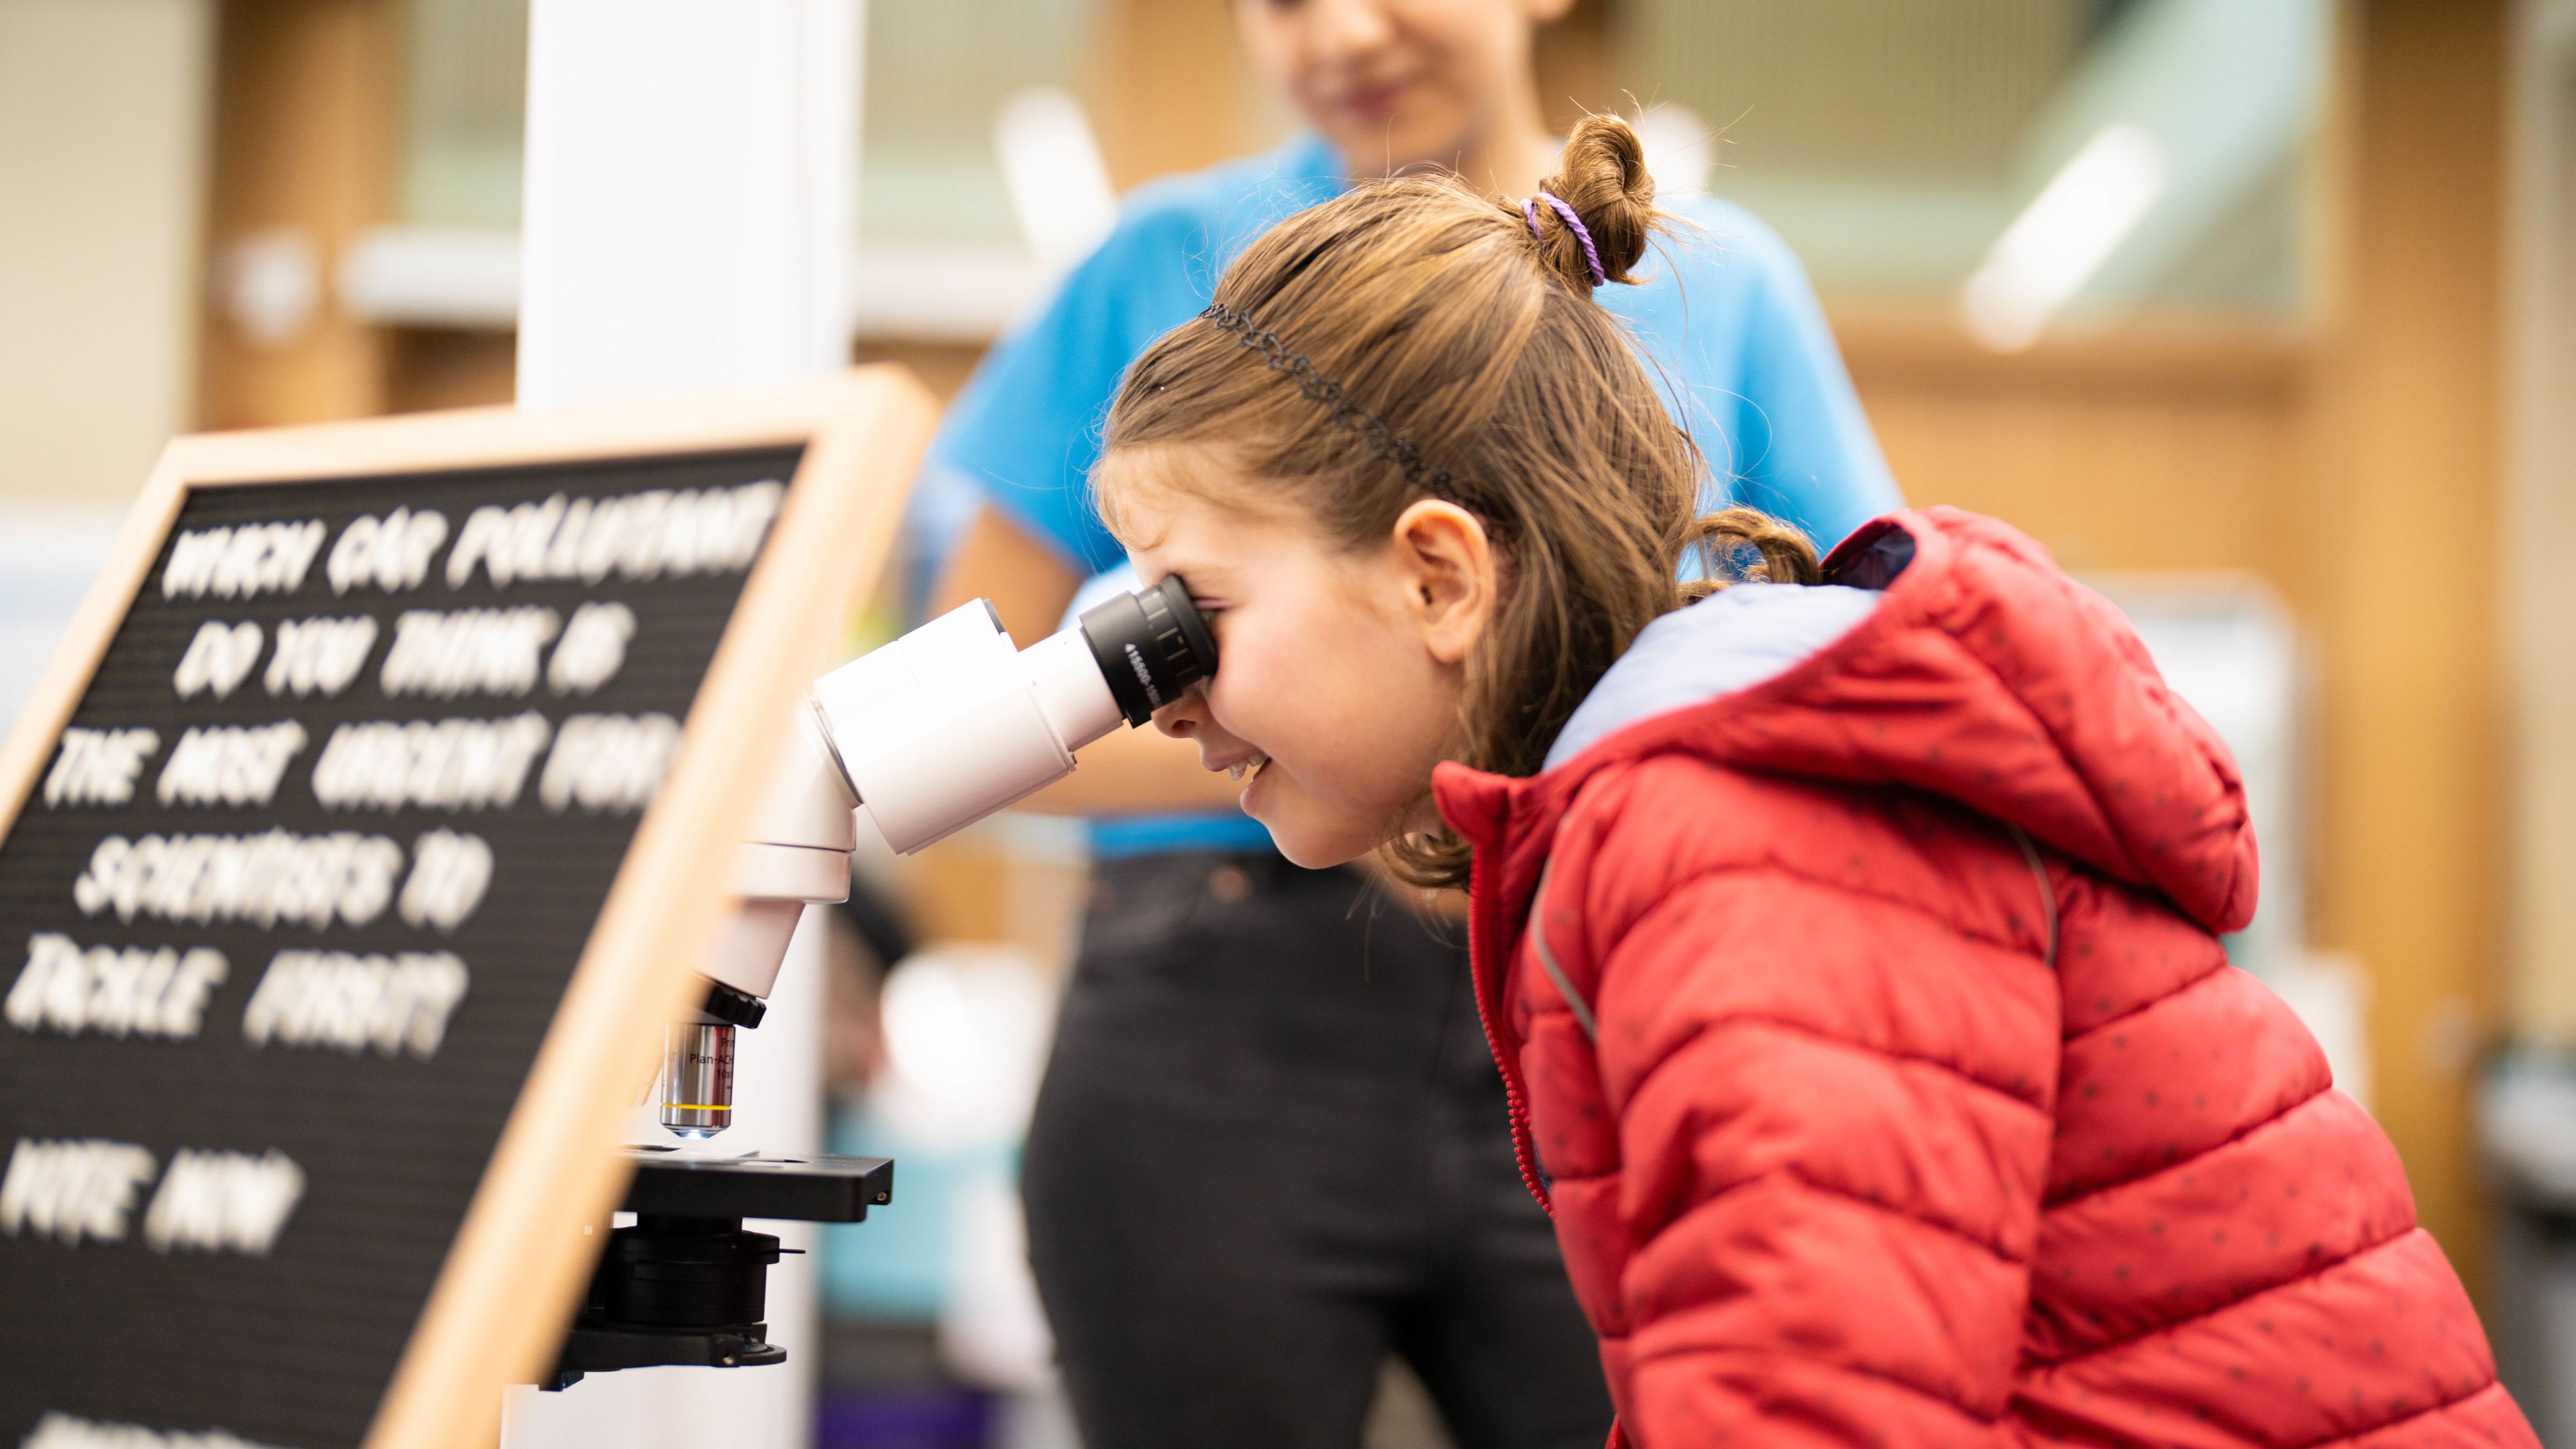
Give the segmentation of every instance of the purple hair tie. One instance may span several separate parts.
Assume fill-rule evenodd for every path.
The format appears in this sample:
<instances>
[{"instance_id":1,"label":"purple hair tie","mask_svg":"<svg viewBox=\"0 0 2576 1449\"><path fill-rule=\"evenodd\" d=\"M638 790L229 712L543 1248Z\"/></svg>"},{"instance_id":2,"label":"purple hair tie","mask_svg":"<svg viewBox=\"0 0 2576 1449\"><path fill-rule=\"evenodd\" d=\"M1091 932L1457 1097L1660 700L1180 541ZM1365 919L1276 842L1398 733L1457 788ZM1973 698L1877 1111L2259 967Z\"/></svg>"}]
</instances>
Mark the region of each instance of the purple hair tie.
<instances>
[{"instance_id":1,"label":"purple hair tie","mask_svg":"<svg viewBox=\"0 0 2576 1449\"><path fill-rule=\"evenodd\" d=\"M1540 225L1536 208L1538 202L1543 201L1555 211L1579 242L1588 267L1593 286L1597 287L1606 283L1606 273L1600 261L1592 238L1573 208L1557 196L1543 192L1522 202L1522 211L1529 230L1534 239L1540 238Z\"/></svg>"}]
</instances>

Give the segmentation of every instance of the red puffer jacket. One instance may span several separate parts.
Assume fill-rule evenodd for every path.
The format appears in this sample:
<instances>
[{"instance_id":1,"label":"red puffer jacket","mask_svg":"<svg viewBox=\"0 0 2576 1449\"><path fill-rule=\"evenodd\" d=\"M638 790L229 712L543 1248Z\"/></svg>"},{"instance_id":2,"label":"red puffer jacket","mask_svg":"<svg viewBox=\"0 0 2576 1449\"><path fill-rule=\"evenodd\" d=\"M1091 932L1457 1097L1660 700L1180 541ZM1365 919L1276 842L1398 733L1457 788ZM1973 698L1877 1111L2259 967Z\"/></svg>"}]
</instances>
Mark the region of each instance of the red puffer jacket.
<instances>
[{"instance_id":1,"label":"red puffer jacket","mask_svg":"<svg viewBox=\"0 0 2576 1449\"><path fill-rule=\"evenodd\" d=\"M1743 587L1657 622L1567 726L1574 756L1527 780L1442 768L1440 810L1476 848L1471 922L1478 987L1534 1189L1551 1204L1573 1284L1595 1327L1626 1437L1651 1449L1709 1445L2537 1445L2495 1374L2481 1326L2440 1248L2421 1230L2398 1158L2281 1001L2227 962L2213 932L2243 927L2255 907L2255 849L2234 764L2209 727L2171 695L2119 615L2003 524L1941 508L1876 521L1827 561L1837 580L1884 592ZM1837 596L1845 613L1802 659L1791 634Z\"/></svg>"}]
</instances>

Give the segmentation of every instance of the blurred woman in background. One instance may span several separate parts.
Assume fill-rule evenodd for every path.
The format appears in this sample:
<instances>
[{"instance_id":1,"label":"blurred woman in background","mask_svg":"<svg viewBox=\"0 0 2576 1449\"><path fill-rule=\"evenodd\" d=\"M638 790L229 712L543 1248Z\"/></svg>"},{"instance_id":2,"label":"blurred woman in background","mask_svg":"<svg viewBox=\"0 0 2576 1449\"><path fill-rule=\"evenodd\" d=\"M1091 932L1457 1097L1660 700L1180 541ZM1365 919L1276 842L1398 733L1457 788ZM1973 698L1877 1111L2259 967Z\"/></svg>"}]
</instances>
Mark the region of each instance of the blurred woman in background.
<instances>
[{"instance_id":1,"label":"blurred woman in background","mask_svg":"<svg viewBox=\"0 0 2576 1449\"><path fill-rule=\"evenodd\" d=\"M1505 1099L1472 999L1461 929L1387 900L1359 870L1293 867L1184 743L1141 730L1103 740L1041 805L1094 816L1095 894L1026 1153L1031 1261L1089 1449L1185 1444L1353 1446L1390 1351L1413 1365L1463 1449L1598 1445L1612 1418L1592 1338L1568 1285L1553 1233L1516 1169ZM934 448L917 517L955 520L928 544L940 567L932 608L988 596L1020 640L1045 634L1094 582L1119 587L1124 553L1095 514L1087 481L1108 403L1133 358L1206 305L1224 265L1268 227L1369 177L1440 167L1517 206L1556 168L1562 142L1545 128L1532 61L1533 32L1573 0L1236 0L1243 44L1314 128L1272 152L1146 185L1126 200L1118 226L1030 325L995 348L954 406ZM1603 293L1715 471L1713 492L1793 522L1824 546L1899 502L1803 272L1778 238L1743 210L1706 197L1665 198L1699 232L1666 246L1644 283Z\"/></svg>"}]
</instances>

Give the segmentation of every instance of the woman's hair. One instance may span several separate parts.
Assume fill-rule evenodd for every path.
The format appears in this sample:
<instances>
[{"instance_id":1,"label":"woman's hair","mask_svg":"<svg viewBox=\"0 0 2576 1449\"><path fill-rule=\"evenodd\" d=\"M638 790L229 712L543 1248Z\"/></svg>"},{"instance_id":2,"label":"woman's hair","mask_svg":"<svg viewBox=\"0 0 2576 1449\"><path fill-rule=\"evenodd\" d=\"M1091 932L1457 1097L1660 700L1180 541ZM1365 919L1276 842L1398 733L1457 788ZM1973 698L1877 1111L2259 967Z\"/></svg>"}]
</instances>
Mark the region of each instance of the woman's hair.
<instances>
[{"instance_id":1,"label":"woman's hair","mask_svg":"<svg viewBox=\"0 0 2576 1449\"><path fill-rule=\"evenodd\" d=\"M1226 269L1208 312L1161 338L1130 368L1108 419L1103 454L1178 444L1220 449L1256 493L1223 501L1295 510L1334 541L1360 548L1383 542L1404 508L1427 497L1449 500L1479 518L1497 548L1503 582L1496 615L1468 661L1456 756L1479 769L1531 775L1575 707L1651 619L1737 579L1814 582L1817 555L1801 533L1748 508L1693 519L1703 460L1665 409L1618 322L1593 299L1594 257L1608 282L1630 283L1653 235L1666 231L1636 132L1616 117L1588 117L1574 128L1558 173L1540 186L1578 215L1592 250L1544 197L1525 208L1479 196L1452 176L1406 176L1368 183L1271 229ZM1397 874L1419 885L1462 885L1469 849L1448 831L1394 840L1384 852ZM1676 582L1678 562L1693 549L1706 561L1700 580ZM1102 510L1116 528L1119 499L1104 491Z\"/></svg>"}]
</instances>

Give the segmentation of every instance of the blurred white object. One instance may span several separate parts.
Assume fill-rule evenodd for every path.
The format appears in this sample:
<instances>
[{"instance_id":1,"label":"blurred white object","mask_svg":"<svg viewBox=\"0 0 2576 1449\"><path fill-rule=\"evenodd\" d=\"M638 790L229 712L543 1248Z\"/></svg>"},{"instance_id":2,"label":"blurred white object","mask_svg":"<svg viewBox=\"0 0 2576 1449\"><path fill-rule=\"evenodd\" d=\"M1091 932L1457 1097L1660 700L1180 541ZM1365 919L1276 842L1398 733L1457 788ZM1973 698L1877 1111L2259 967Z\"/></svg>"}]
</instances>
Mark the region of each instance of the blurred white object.
<instances>
[{"instance_id":1,"label":"blurred white object","mask_svg":"<svg viewBox=\"0 0 2576 1449\"><path fill-rule=\"evenodd\" d=\"M1045 266L1017 250L916 249L874 249L856 258L852 286L850 328L860 338L987 344L1047 299L1052 275Z\"/></svg>"},{"instance_id":2,"label":"blurred white object","mask_svg":"<svg viewBox=\"0 0 2576 1449\"><path fill-rule=\"evenodd\" d=\"M888 1067L872 1086L868 1109L896 1144L912 1143L931 1153L961 1153L995 1145L1015 1149L1026 1129L1052 1038L1059 979L1026 950L1000 944L945 942L917 951L889 972L879 1002ZM1053 1343L1028 1265L1025 1216L1004 1155L996 1154L992 1173L956 1184L943 1207L951 1223L938 1335L942 1359L958 1378L1024 1400L1007 1437L1032 1449L1068 1442L1050 1428L1065 1421L1047 1405L1057 1386Z\"/></svg>"},{"instance_id":3,"label":"blurred white object","mask_svg":"<svg viewBox=\"0 0 2576 1449\"><path fill-rule=\"evenodd\" d=\"M991 1430L990 1449L1082 1449L1081 1439L1063 1388L1058 1384L1043 1390L1005 1394L996 1423Z\"/></svg>"},{"instance_id":4,"label":"blurred white object","mask_svg":"<svg viewBox=\"0 0 2576 1449\"><path fill-rule=\"evenodd\" d=\"M2367 1110L2372 1107L2372 1063L2367 1032L2368 981L2356 959L2340 953L2302 952L2276 964L2264 974L2265 981L2301 1019L2327 1058L2333 1084Z\"/></svg>"},{"instance_id":5,"label":"blurred white object","mask_svg":"<svg viewBox=\"0 0 2576 1449\"><path fill-rule=\"evenodd\" d=\"M968 1185L950 1205L954 1218L948 1295L937 1330L942 1361L962 1382L1010 1393L1041 1393L1057 1384L1054 1345L1029 1266L1025 1218L1020 1197L1006 1181L988 1178Z\"/></svg>"},{"instance_id":6,"label":"blurred white object","mask_svg":"<svg viewBox=\"0 0 2576 1449\"><path fill-rule=\"evenodd\" d=\"M1054 978L1028 952L1006 945L948 942L929 946L896 965L883 986L881 1012L889 1067L872 1094L870 1107L886 1125L908 1139L950 1150L1017 1139L1025 1130L1051 1040L1057 994Z\"/></svg>"},{"instance_id":7,"label":"blurred white object","mask_svg":"<svg viewBox=\"0 0 2576 1449\"><path fill-rule=\"evenodd\" d=\"M1634 122L1644 151L1646 165L1655 182L1659 198L1673 198L1706 193L1714 161L1715 140L1702 117L1684 106L1668 103L1646 109Z\"/></svg>"},{"instance_id":8,"label":"blurred white object","mask_svg":"<svg viewBox=\"0 0 2576 1449\"><path fill-rule=\"evenodd\" d=\"M318 314L323 297L319 253L311 234L298 227L279 227L239 236L224 247L218 265L217 290L224 312L245 341L260 349L276 349L290 344L308 328Z\"/></svg>"},{"instance_id":9,"label":"blurred white object","mask_svg":"<svg viewBox=\"0 0 2576 1449\"><path fill-rule=\"evenodd\" d=\"M2130 123L2115 123L2102 128L2056 174L1996 242L1981 268L1968 280L1961 301L1963 319L1974 337L1990 348L2009 352L2036 343L2053 313L2095 273L2154 205L2167 183L2163 150L2149 131Z\"/></svg>"},{"instance_id":10,"label":"blurred white object","mask_svg":"<svg viewBox=\"0 0 2576 1449\"><path fill-rule=\"evenodd\" d=\"M521 260L518 232L508 228L395 226L374 228L357 238L338 267L339 305L354 319L373 324L509 330L520 314ZM1020 249L952 249L877 249L852 258L848 289L849 330L857 338L980 344L990 342L1048 295L1049 272Z\"/></svg>"},{"instance_id":11,"label":"blurred white object","mask_svg":"<svg viewBox=\"0 0 2576 1449\"><path fill-rule=\"evenodd\" d=\"M1056 87L1034 86L1015 92L995 115L994 136L1013 210L1027 246L1048 272L1066 271L1089 254L1107 236L1115 223L1116 197L1107 170L1082 105L1073 96Z\"/></svg>"},{"instance_id":12,"label":"blurred white object","mask_svg":"<svg viewBox=\"0 0 2576 1449\"><path fill-rule=\"evenodd\" d=\"M462 328L505 329L515 324L519 308L521 259L517 232L499 228L380 227L361 235L343 255L337 270L339 301L348 314L363 320Z\"/></svg>"},{"instance_id":13,"label":"blurred white object","mask_svg":"<svg viewBox=\"0 0 2576 1449\"><path fill-rule=\"evenodd\" d=\"M2566 1064L2539 1057L2509 1057L2490 1075L2479 1102L2480 1123L2486 1148L2534 1188L2562 1202L2576 1202L2576 1074Z\"/></svg>"}]
</instances>

